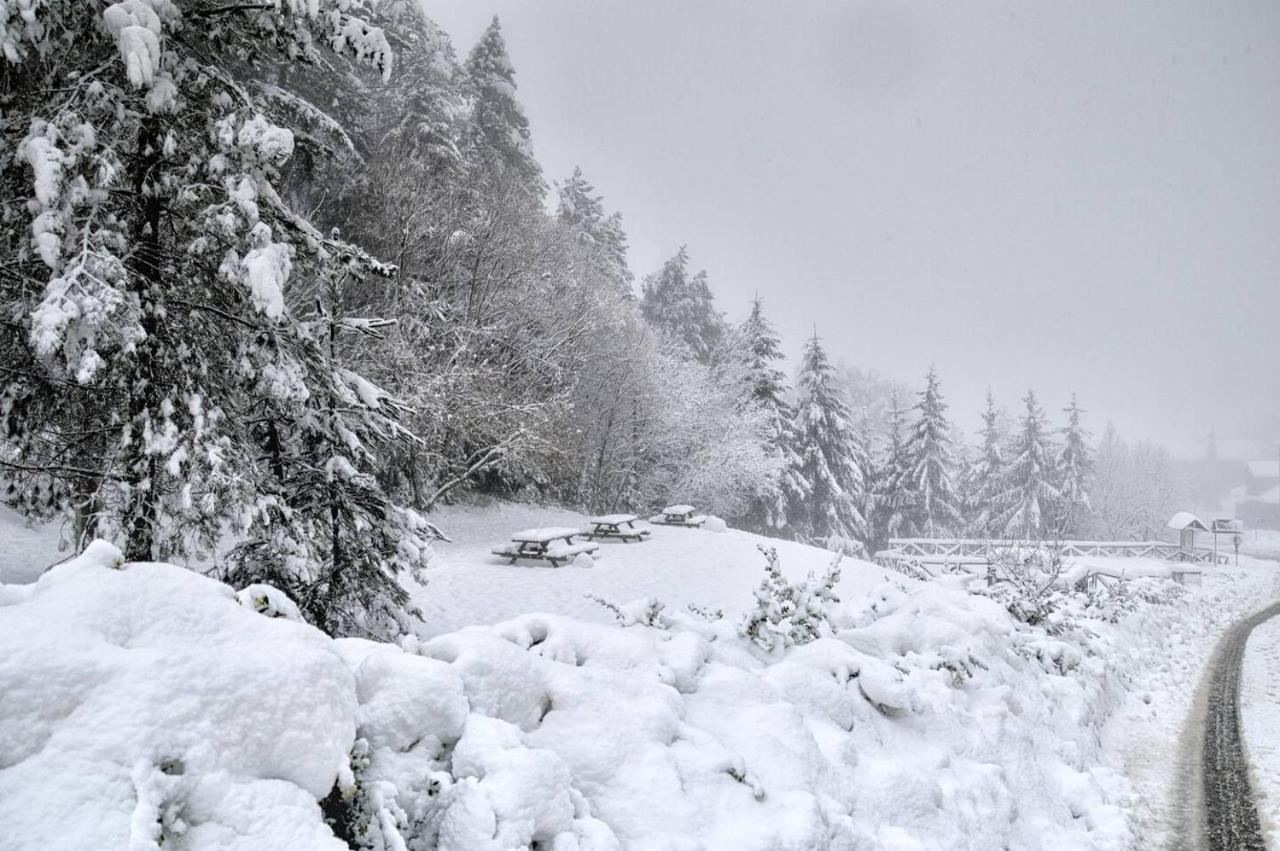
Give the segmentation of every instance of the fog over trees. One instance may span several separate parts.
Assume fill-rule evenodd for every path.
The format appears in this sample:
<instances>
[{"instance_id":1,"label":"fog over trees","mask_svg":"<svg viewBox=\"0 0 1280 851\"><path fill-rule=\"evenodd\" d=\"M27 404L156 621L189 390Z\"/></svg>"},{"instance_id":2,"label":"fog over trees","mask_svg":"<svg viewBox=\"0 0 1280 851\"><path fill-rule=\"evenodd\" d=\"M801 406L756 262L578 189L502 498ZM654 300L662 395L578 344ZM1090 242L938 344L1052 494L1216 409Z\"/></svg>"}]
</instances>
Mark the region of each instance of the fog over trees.
<instances>
[{"instance_id":1,"label":"fog over trees","mask_svg":"<svg viewBox=\"0 0 1280 851\"><path fill-rule=\"evenodd\" d=\"M336 634L388 634L406 614L398 578L430 562L431 509L469 494L548 501L598 512L690 501L738 526L839 548L879 548L889 536L1148 535L1179 490L1165 454L1106 430L1095 446L1076 400L1051 423L1031 390L1013 421L989 396L981 424L950 420L943 362L908 389L830 360L820 334L845 333L844 321L822 316L810 340L780 340L765 302L722 304L696 258L697 232L658 269L630 271L624 221L581 170L550 181L534 156L517 78L496 17L464 59L415 1L387 0L360 13L339 2L242 10L210 2L156 3L114 4L100 27L96 7L56 3L38 19L6 18L3 226L3 441L0 458L8 502L33 518L69 517L77 546L99 535L120 537L131 560L209 556L228 532L238 543L216 559L224 576L271 581L290 592L313 622Z\"/></svg>"}]
</instances>

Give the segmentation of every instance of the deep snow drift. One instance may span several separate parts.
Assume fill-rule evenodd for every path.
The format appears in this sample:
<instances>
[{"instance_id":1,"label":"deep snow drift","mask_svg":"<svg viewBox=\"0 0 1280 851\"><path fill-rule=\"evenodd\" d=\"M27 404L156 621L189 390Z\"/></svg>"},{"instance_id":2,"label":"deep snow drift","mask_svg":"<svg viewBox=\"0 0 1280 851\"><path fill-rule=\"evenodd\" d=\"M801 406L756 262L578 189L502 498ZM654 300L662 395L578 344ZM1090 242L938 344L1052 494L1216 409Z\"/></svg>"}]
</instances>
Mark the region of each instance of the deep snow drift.
<instances>
[{"instance_id":1,"label":"deep snow drift","mask_svg":"<svg viewBox=\"0 0 1280 851\"><path fill-rule=\"evenodd\" d=\"M1203 589L1184 594L1162 579L1141 579L1104 607L1073 599L1044 628L1018 623L994 600L845 561L833 635L771 656L737 635L736 622L761 577L760 538L738 532L659 530L644 544L607 544L593 568L510 567L487 555L487 548L520 527L577 522L567 513L508 507L452 511L441 566L415 598L430 605L422 634L392 646L357 639L333 640L294 619L290 601L262 586L240 592L176 566L122 563L103 543L26 585L0 585L0 824L15 849L316 849L346 847L333 833L382 849L452 849L1131 848L1161 787L1142 774L1158 763L1132 749L1144 724L1158 728L1196 671L1196 655L1235 608L1262 601L1271 573L1259 569L1212 570ZM618 626L611 611L581 596L588 591L619 603L643 596L667 603L653 625ZM791 578L827 566L827 552L779 542L783 568ZM683 608L687 602L726 611L710 621Z\"/></svg>"}]
</instances>

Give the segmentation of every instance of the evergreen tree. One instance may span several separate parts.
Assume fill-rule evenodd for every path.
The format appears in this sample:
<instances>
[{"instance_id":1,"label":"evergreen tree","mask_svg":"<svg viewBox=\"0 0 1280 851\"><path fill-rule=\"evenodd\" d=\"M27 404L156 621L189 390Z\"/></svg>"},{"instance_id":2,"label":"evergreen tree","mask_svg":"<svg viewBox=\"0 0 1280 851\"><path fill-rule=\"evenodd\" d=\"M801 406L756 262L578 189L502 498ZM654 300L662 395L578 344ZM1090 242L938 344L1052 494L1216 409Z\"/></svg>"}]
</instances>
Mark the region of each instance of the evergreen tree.
<instances>
[{"instance_id":1,"label":"evergreen tree","mask_svg":"<svg viewBox=\"0 0 1280 851\"><path fill-rule=\"evenodd\" d=\"M795 447L801 480L809 487L792 510L792 523L809 539L837 537L867 539L867 524L858 506L864 503L866 458L859 455L860 442L856 439L851 414L836 386L834 372L816 334L806 342L798 383L798 402L794 418Z\"/></svg>"},{"instance_id":2,"label":"evergreen tree","mask_svg":"<svg viewBox=\"0 0 1280 851\"><path fill-rule=\"evenodd\" d=\"M567 226L598 260L604 273L625 296L632 297L633 276L627 264L627 245L620 214L616 213L606 215L601 197L595 194L594 186L582 176L581 169L575 168L573 174L559 188L558 220Z\"/></svg>"},{"instance_id":3,"label":"evergreen tree","mask_svg":"<svg viewBox=\"0 0 1280 851\"><path fill-rule=\"evenodd\" d=\"M986 397L986 404L982 414L981 444L969 474L969 492L973 501L969 524L972 535L983 538L994 537L1003 534L1003 526L999 523L1004 513L1000 500L1005 488L1005 471L1004 448L1008 441L1008 436L989 388Z\"/></svg>"},{"instance_id":4,"label":"evergreen tree","mask_svg":"<svg viewBox=\"0 0 1280 851\"><path fill-rule=\"evenodd\" d=\"M780 461L781 473L771 488L755 497L745 519L747 527L762 532L786 528L788 522L787 507L808 492L807 483L802 480L791 435L793 411L785 400L789 390L784 373L778 365L783 359L779 337L763 314L761 298L753 299L751 313L738 329L736 337L743 362L744 395L748 404L761 408L767 415L769 452Z\"/></svg>"},{"instance_id":5,"label":"evergreen tree","mask_svg":"<svg viewBox=\"0 0 1280 851\"><path fill-rule=\"evenodd\" d=\"M1084 527L1086 520L1085 514L1090 508L1088 489L1093 466L1092 453L1089 446L1089 435L1081 423L1081 413L1076 396L1072 394L1070 404L1064 411L1068 417L1068 424L1062 429L1063 441L1057 459L1057 481L1064 517L1064 534L1077 535Z\"/></svg>"},{"instance_id":6,"label":"evergreen tree","mask_svg":"<svg viewBox=\"0 0 1280 851\"><path fill-rule=\"evenodd\" d=\"M422 4L416 0L383 0L372 9L376 21L395 39L397 66L389 85L375 91L374 124L369 134L370 142L380 145L390 144L397 152L411 151L412 155L425 159L432 173L455 167L461 163L459 117L465 110L456 75L457 61L450 39L425 13Z\"/></svg>"},{"instance_id":7,"label":"evergreen tree","mask_svg":"<svg viewBox=\"0 0 1280 851\"><path fill-rule=\"evenodd\" d=\"M390 49L381 30L350 14L347 2L324 0L318 3L253 6L152 2L42 4L2 36L8 73L0 78L7 120L0 124L0 166L3 248L13 274L0 275L0 294L12 319L0 331L3 361L11 370L0 399L5 440L0 457L15 502L30 513L72 512L79 546L93 535L120 538L129 560L168 558L207 548L232 524L237 531L271 495L289 489L286 467L265 463L257 430L274 410L297 412L311 399L325 398L328 378L312 369L313 333L294 313L312 282L337 274L363 275L382 268L359 250L323 236L280 198L281 170L294 151L295 134L266 118L280 92L265 94L238 84L232 71L247 56L267 55L284 68L293 58L316 59L320 43L377 68L385 81L391 70ZM348 385L364 381L349 371Z\"/></svg>"},{"instance_id":8,"label":"evergreen tree","mask_svg":"<svg viewBox=\"0 0 1280 851\"><path fill-rule=\"evenodd\" d=\"M889 538L901 536L906 530L907 518L914 505L914 495L910 486L910 465L905 443L904 426L905 413L901 405L898 394L895 390L891 395L885 414L885 437L880 459L876 466L874 501L876 511L875 534L875 545L879 549L886 545Z\"/></svg>"},{"instance_id":9,"label":"evergreen tree","mask_svg":"<svg viewBox=\"0 0 1280 851\"><path fill-rule=\"evenodd\" d=\"M329 269L311 312L297 327L297 364L301 369L300 382L273 380L274 387L264 387L255 431L270 475L262 483L242 540L229 557L228 582L238 585L264 581L289 593L308 620L331 634L390 639L408 630L408 617L417 614L397 578L404 572L419 578L431 558L429 539L442 536L413 510L396 505L382 490L373 474L377 448L415 439L399 425L404 406L343 364L350 336L362 342L377 336L391 321L345 316L341 280L350 280L347 273Z\"/></svg>"},{"instance_id":10,"label":"evergreen tree","mask_svg":"<svg viewBox=\"0 0 1280 851\"><path fill-rule=\"evenodd\" d=\"M969 537L973 535L973 519L977 515L974 468L975 462L971 448L962 441L958 441L955 447L957 471L955 477L958 507L962 523L956 534L961 537Z\"/></svg>"},{"instance_id":11,"label":"evergreen tree","mask_svg":"<svg viewBox=\"0 0 1280 851\"><path fill-rule=\"evenodd\" d=\"M934 538L947 536L960 528L962 523L959 507L959 497L954 482L956 462L950 424L946 417L947 406L941 396L939 382L935 370L931 368L926 377L926 386L914 408L918 415L905 444L907 467L907 488L912 495L912 511L907 515L909 532L914 536Z\"/></svg>"},{"instance_id":12,"label":"evergreen tree","mask_svg":"<svg viewBox=\"0 0 1280 851\"><path fill-rule=\"evenodd\" d=\"M1010 538L1035 539L1045 536L1061 535L1058 512L1061 494L1055 483L1055 454L1049 438L1044 414L1037 401L1034 391L1029 391L1024 399L1025 411L1013 443L1003 491L1000 498L1005 508L1000 520L1003 535Z\"/></svg>"},{"instance_id":13,"label":"evergreen tree","mask_svg":"<svg viewBox=\"0 0 1280 851\"><path fill-rule=\"evenodd\" d=\"M468 140L473 162L481 171L482 179L492 185L534 199L540 199L546 190L541 168L534 157L528 120L516 97L515 73L507 52L499 21L495 16L471 52L465 64L465 88L471 102Z\"/></svg>"},{"instance_id":14,"label":"evergreen tree","mask_svg":"<svg viewBox=\"0 0 1280 851\"><path fill-rule=\"evenodd\" d=\"M675 256L666 262L661 270L644 281L640 307L644 319L668 339L688 350L697 361L704 364L712 363L724 336L724 322L721 314L715 309L713 297L708 285L705 270L689 276L687 249L682 246Z\"/></svg>"}]
</instances>

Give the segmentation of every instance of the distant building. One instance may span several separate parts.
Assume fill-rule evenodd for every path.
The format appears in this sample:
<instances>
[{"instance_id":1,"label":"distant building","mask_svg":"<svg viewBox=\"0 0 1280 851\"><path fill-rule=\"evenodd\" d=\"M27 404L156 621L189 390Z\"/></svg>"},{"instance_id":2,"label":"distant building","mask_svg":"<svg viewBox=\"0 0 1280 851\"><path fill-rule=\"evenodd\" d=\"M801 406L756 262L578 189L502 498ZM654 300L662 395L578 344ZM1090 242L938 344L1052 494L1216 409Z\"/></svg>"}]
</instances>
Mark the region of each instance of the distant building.
<instances>
[{"instance_id":1,"label":"distant building","mask_svg":"<svg viewBox=\"0 0 1280 851\"><path fill-rule=\"evenodd\" d=\"M1233 489L1231 495L1235 503L1235 517L1244 523L1247 528L1280 529L1280 459L1268 461L1252 461L1245 464L1244 483Z\"/></svg>"}]
</instances>

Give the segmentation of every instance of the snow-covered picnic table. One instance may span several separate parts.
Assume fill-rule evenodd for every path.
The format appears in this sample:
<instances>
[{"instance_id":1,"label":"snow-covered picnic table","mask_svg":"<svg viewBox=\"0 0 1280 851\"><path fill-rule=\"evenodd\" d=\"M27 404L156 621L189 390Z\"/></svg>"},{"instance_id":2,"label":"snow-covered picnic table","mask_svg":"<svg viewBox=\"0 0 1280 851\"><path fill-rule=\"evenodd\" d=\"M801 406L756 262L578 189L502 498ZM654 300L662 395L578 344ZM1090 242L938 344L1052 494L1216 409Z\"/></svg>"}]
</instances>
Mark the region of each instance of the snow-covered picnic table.
<instances>
[{"instance_id":1,"label":"snow-covered picnic table","mask_svg":"<svg viewBox=\"0 0 1280 851\"><path fill-rule=\"evenodd\" d=\"M523 530L512 534L512 543L493 549L493 554L508 558L511 564L515 564L519 558L549 561L553 567L558 567L561 562L568 562L581 553L592 554L598 550L598 545L590 543L574 544L573 537L583 534L579 529L571 527L548 527Z\"/></svg>"},{"instance_id":2,"label":"snow-covered picnic table","mask_svg":"<svg viewBox=\"0 0 1280 851\"><path fill-rule=\"evenodd\" d=\"M675 504L662 509L661 513L650 518L650 522L664 525L694 527L700 527L706 522L707 516L695 514L695 507L687 504Z\"/></svg>"},{"instance_id":3,"label":"snow-covered picnic table","mask_svg":"<svg viewBox=\"0 0 1280 851\"><path fill-rule=\"evenodd\" d=\"M591 531L584 534L588 541L598 538L615 538L624 542L631 541L641 541L650 534L649 530L638 528L635 524L639 519L638 515L620 513L591 517L588 521L593 527Z\"/></svg>"}]
</instances>

